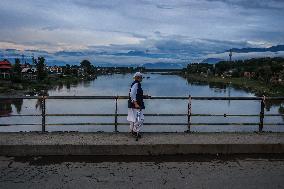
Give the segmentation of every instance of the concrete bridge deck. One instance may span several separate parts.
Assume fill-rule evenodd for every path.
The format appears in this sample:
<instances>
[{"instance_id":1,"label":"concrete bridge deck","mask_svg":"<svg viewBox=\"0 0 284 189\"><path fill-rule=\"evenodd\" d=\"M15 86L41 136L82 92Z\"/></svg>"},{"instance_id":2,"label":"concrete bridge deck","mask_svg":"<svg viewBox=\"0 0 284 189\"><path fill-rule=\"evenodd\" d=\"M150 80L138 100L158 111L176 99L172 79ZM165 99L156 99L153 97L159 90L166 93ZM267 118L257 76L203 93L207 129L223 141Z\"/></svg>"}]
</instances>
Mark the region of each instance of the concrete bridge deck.
<instances>
[{"instance_id":1,"label":"concrete bridge deck","mask_svg":"<svg viewBox=\"0 0 284 189\"><path fill-rule=\"evenodd\" d=\"M24 132L20 133L0 133L0 155L14 156L41 155L163 155L186 154L248 154L261 153L284 154L284 133L189 133L144 133L143 138L137 141L128 133L87 133L65 132L37 133L38 132Z\"/></svg>"}]
</instances>

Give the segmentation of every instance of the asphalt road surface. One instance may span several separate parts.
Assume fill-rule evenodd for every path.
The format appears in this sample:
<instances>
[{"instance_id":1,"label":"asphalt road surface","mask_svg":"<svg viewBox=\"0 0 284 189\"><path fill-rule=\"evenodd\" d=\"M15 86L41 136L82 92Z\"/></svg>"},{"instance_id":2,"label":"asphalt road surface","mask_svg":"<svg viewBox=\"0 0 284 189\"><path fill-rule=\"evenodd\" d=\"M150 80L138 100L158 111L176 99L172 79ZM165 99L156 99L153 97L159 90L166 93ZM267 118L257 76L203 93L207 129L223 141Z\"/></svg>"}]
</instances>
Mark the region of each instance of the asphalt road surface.
<instances>
[{"instance_id":1,"label":"asphalt road surface","mask_svg":"<svg viewBox=\"0 0 284 189\"><path fill-rule=\"evenodd\" d=\"M80 189L99 188L148 188L219 188L243 188L266 188L284 188L284 155L256 155L250 156L157 156L153 157L133 156L124 157L106 156L70 156L28 157L0 157L0 189L14 189L12 188L27 189L76 188Z\"/></svg>"}]
</instances>

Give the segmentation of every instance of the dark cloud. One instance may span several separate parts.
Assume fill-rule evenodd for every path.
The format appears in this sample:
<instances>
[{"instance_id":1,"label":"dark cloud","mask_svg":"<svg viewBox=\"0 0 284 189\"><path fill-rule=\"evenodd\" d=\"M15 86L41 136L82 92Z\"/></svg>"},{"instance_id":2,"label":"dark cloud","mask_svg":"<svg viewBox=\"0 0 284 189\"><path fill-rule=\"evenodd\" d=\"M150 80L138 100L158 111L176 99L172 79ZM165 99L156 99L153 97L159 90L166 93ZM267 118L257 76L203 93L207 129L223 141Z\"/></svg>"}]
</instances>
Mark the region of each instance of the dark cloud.
<instances>
[{"instance_id":1,"label":"dark cloud","mask_svg":"<svg viewBox=\"0 0 284 189\"><path fill-rule=\"evenodd\" d=\"M246 42L239 42L215 40L210 39L206 39L191 41L184 41L172 39L170 40L162 40L155 42L155 46L160 52L177 54L181 57L201 57L210 54L220 53L226 51L227 49L234 48L249 47L250 45Z\"/></svg>"},{"instance_id":2,"label":"dark cloud","mask_svg":"<svg viewBox=\"0 0 284 189\"><path fill-rule=\"evenodd\" d=\"M162 9L174 9L174 7L169 5L161 4L160 5L156 5L157 8Z\"/></svg>"},{"instance_id":3,"label":"dark cloud","mask_svg":"<svg viewBox=\"0 0 284 189\"><path fill-rule=\"evenodd\" d=\"M261 9L275 9L282 10L283 12L284 6L284 1L282 0L208 0L206 1L217 2L221 2L225 3L229 5L235 5L240 6L244 8Z\"/></svg>"},{"instance_id":4,"label":"dark cloud","mask_svg":"<svg viewBox=\"0 0 284 189\"><path fill-rule=\"evenodd\" d=\"M91 0L72 0L70 1L77 5L89 8L96 9L112 9L122 4L120 3L123 3L123 1L119 0L114 1L112 0L97 1Z\"/></svg>"},{"instance_id":5,"label":"dark cloud","mask_svg":"<svg viewBox=\"0 0 284 189\"><path fill-rule=\"evenodd\" d=\"M58 26L46 26L41 28L42 30L53 31L61 28Z\"/></svg>"}]
</instances>

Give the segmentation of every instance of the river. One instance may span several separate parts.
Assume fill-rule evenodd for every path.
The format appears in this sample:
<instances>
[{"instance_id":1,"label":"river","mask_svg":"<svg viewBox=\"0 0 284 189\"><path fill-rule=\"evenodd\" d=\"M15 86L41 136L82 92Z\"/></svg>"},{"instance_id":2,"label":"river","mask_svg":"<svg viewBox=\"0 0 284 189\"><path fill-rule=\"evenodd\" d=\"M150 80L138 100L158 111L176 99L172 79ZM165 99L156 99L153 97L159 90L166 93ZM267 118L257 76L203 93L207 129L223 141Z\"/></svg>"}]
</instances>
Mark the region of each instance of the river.
<instances>
[{"instance_id":1,"label":"river","mask_svg":"<svg viewBox=\"0 0 284 189\"><path fill-rule=\"evenodd\" d=\"M252 97L255 95L246 91L229 86L224 86L204 84L189 81L177 75L166 75L154 73L147 73L142 83L144 93L153 96L209 96L232 97ZM70 96L91 95L128 95L129 87L132 80L132 74L115 74L100 76L92 81L87 81L76 84L58 86L48 91L48 96L59 96L66 95ZM46 113L55 114L70 113L92 114L99 113L114 113L115 104L113 100L58 100L48 99L46 103ZM260 101L208 101L192 100L192 113L196 114L200 113L223 114L259 114L260 110ZM187 113L187 100L155 100L151 99L145 101L146 107L145 113ZM14 101L4 101L0 102L1 109L0 113L12 115L29 114L40 114L41 111L36 100L29 99ZM12 124L19 123L28 125L10 126L4 126L0 127L0 132L37 131L41 131L41 126L29 125L27 123L41 123L41 117L10 117L0 117L0 124ZM212 125L207 126L204 125L200 126L192 126L190 130L200 132L249 132L258 130L258 125L246 126ZM114 132L114 126L108 125L101 126L87 125L77 125L59 126L53 125L46 127L47 131L55 131L110 132ZM115 118L101 117L46 117L47 124L64 123L86 123L113 122ZM200 122L205 123L228 123L232 122L255 123L259 123L259 117L192 117L192 122L196 123ZM187 130L187 126L173 125L168 126L162 125L144 125L143 132L183 132ZM187 117L150 117L146 116L145 123L187 123ZM126 100L118 100L118 113L123 114L127 114L127 105ZM283 119L280 115L276 117L265 117L264 123L283 123ZM264 125L264 131L284 131L284 126L276 125L268 126ZM279 105L275 105L265 109L265 113L272 114L279 114ZM123 132L128 132L128 126L118 126L118 131ZM119 117L118 121L123 123L127 122L125 117Z\"/></svg>"}]
</instances>

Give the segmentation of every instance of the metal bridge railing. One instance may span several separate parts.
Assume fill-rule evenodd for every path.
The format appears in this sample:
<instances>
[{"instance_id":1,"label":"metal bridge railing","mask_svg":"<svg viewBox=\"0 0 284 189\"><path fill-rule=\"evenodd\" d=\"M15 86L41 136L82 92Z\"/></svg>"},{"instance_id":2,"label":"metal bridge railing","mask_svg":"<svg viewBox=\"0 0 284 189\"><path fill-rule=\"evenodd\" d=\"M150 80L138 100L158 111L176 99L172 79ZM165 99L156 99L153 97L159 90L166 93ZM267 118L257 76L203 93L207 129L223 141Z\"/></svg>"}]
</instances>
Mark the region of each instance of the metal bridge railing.
<instances>
[{"instance_id":1,"label":"metal bridge railing","mask_svg":"<svg viewBox=\"0 0 284 189\"><path fill-rule=\"evenodd\" d=\"M13 97L5 96L0 96L0 101L10 99L10 100L25 99L36 99L40 100L41 104L41 114L30 114L8 115L0 115L0 117L6 117L19 116L23 117L34 116L41 116L41 123L37 123L23 124L20 123L16 124L0 124L0 126L7 126L30 125L42 125L42 132L46 132L46 126L59 125L114 125L115 132L118 132L118 125L128 125L128 123L118 123L118 117L123 116L127 116L127 114L118 114L118 100L124 100L128 99L128 96L17 96ZM159 96L153 97L149 96L145 96L145 99L174 100L186 100L188 105L187 109L187 113L181 114L161 114L157 113L153 114L143 114L146 116L187 116L187 123L144 123L144 125L180 125L187 126L187 132L191 132L191 126L194 125L258 125L258 131L261 132L263 131L264 123L264 116L284 116L284 114L265 114L265 105L266 101L284 100L284 97L196 97L192 96L184 97L177 97ZM115 110L114 114L46 114L46 101L49 99L111 99L115 100ZM260 101L260 114L196 114L192 113L192 100L225 100L256 101ZM85 116L114 117L114 122L110 123L54 123L50 124L46 123L46 117L51 117L54 116L58 116L62 117L67 116ZM236 117L259 117L259 122L255 123L243 123L239 122L231 123L192 123L191 118L195 116L208 116ZM265 123L265 125L284 125L284 123Z\"/></svg>"}]
</instances>

